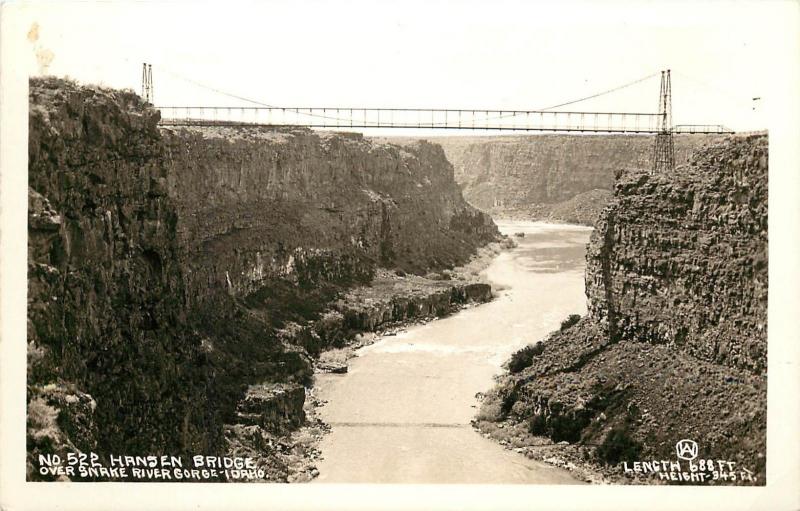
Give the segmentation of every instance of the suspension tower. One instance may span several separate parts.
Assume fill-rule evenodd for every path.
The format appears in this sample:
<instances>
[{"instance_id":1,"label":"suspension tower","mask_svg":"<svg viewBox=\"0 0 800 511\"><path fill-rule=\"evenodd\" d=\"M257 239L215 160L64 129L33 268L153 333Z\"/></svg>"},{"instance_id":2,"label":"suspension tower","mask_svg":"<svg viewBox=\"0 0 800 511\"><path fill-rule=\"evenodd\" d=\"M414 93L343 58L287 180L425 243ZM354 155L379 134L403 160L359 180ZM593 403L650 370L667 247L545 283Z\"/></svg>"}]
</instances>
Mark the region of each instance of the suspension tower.
<instances>
[{"instance_id":1,"label":"suspension tower","mask_svg":"<svg viewBox=\"0 0 800 511\"><path fill-rule=\"evenodd\" d=\"M146 103L153 104L153 94L152 71L152 64L143 63L142 72L142 91L141 96L145 101Z\"/></svg>"},{"instance_id":2,"label":"suspension tower","mask_svg":"<svg viewBox=\"0 0 800 511\"><path fill-rule=\"evenodd\" d=\"M661 71L661 80L659 104L659 116L660 122L659 131L656 135L654 146L653 161L653 172L673 171L675 166L672 118L671 89L671 83L670 70Z\"/></svg>"}]
</instances>

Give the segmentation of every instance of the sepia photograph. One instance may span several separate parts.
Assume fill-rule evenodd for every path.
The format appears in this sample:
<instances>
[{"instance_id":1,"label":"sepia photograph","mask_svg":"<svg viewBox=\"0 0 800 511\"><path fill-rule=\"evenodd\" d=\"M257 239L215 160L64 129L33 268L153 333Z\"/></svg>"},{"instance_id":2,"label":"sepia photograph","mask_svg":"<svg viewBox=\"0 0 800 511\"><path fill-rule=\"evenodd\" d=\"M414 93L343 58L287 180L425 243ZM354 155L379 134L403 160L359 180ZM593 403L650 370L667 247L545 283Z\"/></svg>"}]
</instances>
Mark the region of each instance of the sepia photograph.
<instances>
[{"instance_id":1,"label":"sepia photograph","mask_svg":"<svg viewBox=\"0 0 800 511\"><path fill-rule=\"evenodd\" d=\"M275 508L620 509L692 509L704 501L746 509L798 509L798 280L798 1L499 1L322 2L30 1L2 3L2 301L2 509L142 508L163 509Z\"/></svg>"}]
</instances>

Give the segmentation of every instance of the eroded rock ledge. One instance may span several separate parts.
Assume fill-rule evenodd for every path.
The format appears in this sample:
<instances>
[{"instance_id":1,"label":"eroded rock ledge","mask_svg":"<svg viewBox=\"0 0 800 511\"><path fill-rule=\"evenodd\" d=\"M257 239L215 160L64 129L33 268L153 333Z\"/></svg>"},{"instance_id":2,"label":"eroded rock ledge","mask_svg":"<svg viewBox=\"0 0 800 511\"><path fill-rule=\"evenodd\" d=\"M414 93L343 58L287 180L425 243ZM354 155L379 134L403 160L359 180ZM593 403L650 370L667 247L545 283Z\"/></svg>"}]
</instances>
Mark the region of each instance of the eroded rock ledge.
<instances>
[{"instance_id":1,"label":"eroded rock ledge","mask_svg":"<svg viewBox=\"0 0 800 511\"><path fill-rule=\"evenodd\" d=\"M699 442L700 458L729 459L758 474L757 484L765 483L766 423L767 273L767 136L733 137L699 152L671 175L654 175L644 171L627 171L617 178L614 198L603 212L591 240L587 256L586 287L590 314L574 325L552 334L537 348L516 354L516 372L505 376L484 400L477 427L510 446L552 461L554 452L562 464L585 461L614 480L624 480L616 463L626 460L674 458L675 443L685 437ZM570 444L549 449L546 445L560 442Z\"/></svg>"}]
</instances>

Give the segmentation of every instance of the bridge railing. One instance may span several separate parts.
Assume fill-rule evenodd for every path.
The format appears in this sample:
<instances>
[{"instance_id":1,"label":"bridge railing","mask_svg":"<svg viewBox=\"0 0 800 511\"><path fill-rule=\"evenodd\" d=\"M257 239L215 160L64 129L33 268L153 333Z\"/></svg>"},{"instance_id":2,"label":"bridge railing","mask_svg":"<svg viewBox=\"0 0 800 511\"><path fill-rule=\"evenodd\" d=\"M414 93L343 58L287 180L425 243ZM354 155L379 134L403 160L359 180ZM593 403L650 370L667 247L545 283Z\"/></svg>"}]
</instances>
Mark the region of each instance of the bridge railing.
<instances>
[{"instance_id":1,"label":"bridge railing","mask_svg":"<svg viewBox=\"0 0 800 511\"><path fill-rule=\"evenodd\" d=\"M433 109L338 107L288 107L164 106L160 108L162 119L161 124L176 126L199 125L218 125L237 126L244 125L299 126L318 128L390 128L445 129L580 132L633 133L658 133L661 115L650 113L557 111L469 109Z\"/></svg>"},{"instance_id":2,"label":"bridge railing","mask_svg":"<svg viewBox=\"0 0 800 511\"><path fill-rule=\"evenodd\" d=\"M682 134L732 134L734 131L721 125L710 125L704 124L702 125L677 125L673 127L673 133Z\"/></svg>"}]
</instances>

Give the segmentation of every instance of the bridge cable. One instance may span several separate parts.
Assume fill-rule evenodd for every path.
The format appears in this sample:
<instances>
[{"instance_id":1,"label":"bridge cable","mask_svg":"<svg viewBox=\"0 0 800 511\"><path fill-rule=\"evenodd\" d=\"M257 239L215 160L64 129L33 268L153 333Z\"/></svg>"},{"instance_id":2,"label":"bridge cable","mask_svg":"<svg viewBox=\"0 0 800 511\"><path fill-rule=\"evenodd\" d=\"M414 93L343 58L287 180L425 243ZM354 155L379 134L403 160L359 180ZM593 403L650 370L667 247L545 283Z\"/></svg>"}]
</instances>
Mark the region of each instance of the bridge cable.
<instances>
[{"instance_id":1,"label":"bridge cable","mask_svg":"<svg viewBox=\"0 0 800 511\"><path fill-rule=\"evenodd\" d=\"M260 106L274 109L283 107L272 105L256 100L224 91L220 89L199 82L176 73L160 65L155 65L158 69L172 76L216 93ZM540 112L547 111L592 99L621 90L628 87L635 85L658 75L659 71L610 89L584 97L543 108L537 109L531 111ZM345 121L348 119L328 115L314 114L310 112L306 113L302 112L298 109L286 109L293 110L298 114L314 118L319 118L338 121ZM485 121L516 117L521 114L518 112L511 112L506 115L488 117L474 120L478 121ZM430 127L433 128L437 125L432 123Z\"/></svg>"},{"instance_id":2,"label":"bridge cable","mask_svg":"<svg viewBox=\"0 0 800 511\"><path fill-rule=\"evenodd\" d=\"M658 71L651 74L627 83L592 95L543 108L532 110L532 112L542 112L581 102L618 91L637 84L659 75L661 71ZM522 114L515 112L513 112L507 115L490 117L475 120L485 121L516 117Z\"/></svg>"},{"instance_id":3,"label":"bridge cable","mask_svg":"<svg viewBox=\"0 0 800 511\"><path fill-rule=\"evenodd\" d=\"M539 111L546 111L591 99L617 91L642 82L656 76L661 72L656 72L641 78L633 81L616 87L605 91L581 98L536 110Z\"/></svg>"},{"instance_id":4,"label":"bridge cable","mask_svg":"<svg viewBox=\"0 0 800 511\"><path fill-rule=\"evenodd\" d=\"M174 77L219 94L248 102L262 107L274 109L284 108L276 105L272 105L235 94L227 92L217 88L201 83L197 81L181 75L161 66L156 65L156 68ZM302 112L298 109L287 108L284 110L293 111L297 114L315 118L321 118L329 120L342 121L346 121L349 119L338 117L328 116Z\"/></svg>"},{"instance_id":5,"label":"bridge cable","mask_svg":"<svg viewBox=\"0 0 800 511\"><path fill-rule=\"evenodd\" d=\"M206 85L181 75L163 67L156 65L156 68L174 77L188 82L205 89L210 90L219 94L237 99L251 103L268 108L280 108L279 106L271 105L255 100L224 91L211 86Z\"/></svg>"}]
</instances>

